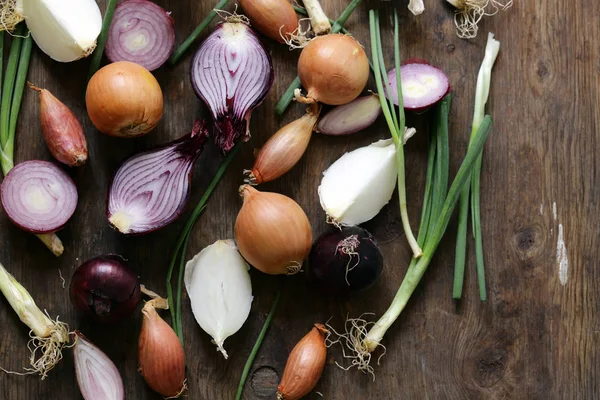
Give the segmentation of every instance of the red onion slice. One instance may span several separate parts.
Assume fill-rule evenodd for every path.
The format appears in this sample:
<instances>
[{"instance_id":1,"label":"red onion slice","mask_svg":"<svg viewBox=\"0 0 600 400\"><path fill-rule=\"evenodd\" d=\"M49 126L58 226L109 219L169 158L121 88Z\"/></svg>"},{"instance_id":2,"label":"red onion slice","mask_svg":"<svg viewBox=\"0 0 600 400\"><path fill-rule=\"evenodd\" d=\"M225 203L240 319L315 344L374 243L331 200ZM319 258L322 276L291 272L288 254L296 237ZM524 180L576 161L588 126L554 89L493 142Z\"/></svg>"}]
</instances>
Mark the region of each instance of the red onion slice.
<instances>
[{"instance_id":1,"label":"red onion slice","mask_svg":"<svg viewBox=\"0 0 600 400\"><path fill-rule=\"evenodd\" d=\"M356 99L347 104L335 107L325 114L320 120L316 128L317 132L328 135L347 135L355 133L365 129L373 124L382 112L380 100L377 94L363 96Z\"/></svg>"},{"instance_id":2,"label":"red onion slice","mask_svg":"<svg viewBox=\"0 0 600 400\"><path fill-rule=\"evenodd\" d=\"M1 186L0 193L2 205L10 220L16 225L23 229L36 234L54 232L63 227L73 214L76 208L78 200L78 195L76 187L73 181L61 168L54 164L46 161L33 160L21 163L10 170Z\"/></svg>"},{"instance_id":3,"label":"red onion slice","mask_svg":"<svg viewBox=\"0 0 600 400\"><path fill-rule=\"evenodd\" d=\"M271 57L257 36L247 24L240 22L226 22L217 26L213 33L204 41L194 56L190 70L192 84L198 97L202 99L210 110L215 126L215 143L225 152L230 151L238 137L246 142L250 137L248 126L251 112L263 101L272 85L274 77Z\"/></svg>"},{"instance_id":4,"label":"red onion slice","mask_svg":"<svg viewBox=\"0 0 600 400\"><path fill-rule=\"evenodd\" d=\"M120 374L114 363L111 361L105 353L92 343L79 331L75 331L76 338L73 350L74 363L77 380L82 397L86 400L123 400L125 396L123 382Z\"/></svg>"},{"instance_id":5,"label":"red onion slice","mask_svg":"<svg viewBox=\"0 0 600 400\"><path fill-rule=\"evenodd\" d=\"M194 125L193 132L177 140L149 151L135 155L125 161L117 171L110 186L108 196L107 214L110 224L124 234L144 234L161 228L172 222L181 214L189 196L193 167L204 147L208 136L204 121L199 120Z\"/></svg>"},{"instance_id":6,"label":"red onion slice","mask_svg":"<svg viewBox=\"0 0 600 400\"><path fill-rule=\"evenodd\" d=\"M419 112L427 109L439 101L447 94L450 89L448 77L442 70L434 66L428 64L422 60L413 59L412 62L405 64L401 66L401 74L404 108L408 110ZM398 99L396 75L395 69L391 69L388 73L390 92L394 104L398 105Z\"/></svg>"},{"instance_id":7,"label":"red onion slice","mask_svg":"<svg viewBox=\"0 0 600 400\"><path fill-rule=\"evenodd\" d=\"M105 50L106 56L111 62L122 61L129 61L139 64L152 71L163 65L169 57L175 46L175 39L174 22L169 13L153 2L148 0L125 0L116 6L111 25L109 29Z\"/></svg>"}]
</instances>

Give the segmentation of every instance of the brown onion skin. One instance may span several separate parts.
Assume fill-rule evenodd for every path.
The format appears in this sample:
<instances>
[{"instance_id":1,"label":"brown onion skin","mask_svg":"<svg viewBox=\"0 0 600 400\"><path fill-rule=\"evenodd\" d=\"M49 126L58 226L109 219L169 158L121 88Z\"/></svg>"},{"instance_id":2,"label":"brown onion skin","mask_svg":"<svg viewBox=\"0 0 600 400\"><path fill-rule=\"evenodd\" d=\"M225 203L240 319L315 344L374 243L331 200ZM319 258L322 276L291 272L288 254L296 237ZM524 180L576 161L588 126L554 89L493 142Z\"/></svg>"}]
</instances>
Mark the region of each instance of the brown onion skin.
<instances>
[{"instance_id":1,"label":"brown onion skin","mask_svg":"<svg viewBox=\"0 0 600 400\"><path fill-rule=\"evenodd\" d=\"M97 71L89 81L86 93L86 105L89 117L96 128L106 135L125 138L141 136L147 134L158 124L163 114L163 96L161 88L154 76L145 68L137 64L126 61L119 61L108 65Z\"/></svg>"},{"instance_id":2,"label":"brown onion skin","mask_svg":"<svg viewBox=\"0 0 600 400\"><path fill-rule=\"evenodd\" d=\"M340 105L348 103L358 97L364 89L368 81L370 70L368 59L363 48L356 40L349 36L341 34L330 34L315 38L303 49L298 62L298 74L302 84L308 91L307 99L330 105Z\"/></svg>"},{"instance_id":3,"label":"brown onion skin","mask_svg":"<svg viewBox=\"0 0 600 400\"><path fill-rule=\"evenodd\" d=\"M50 152L54 158L60 162L69 166L79 166L84 165L88 157L88 149L85 134L81 125L76 117L68 107L47 90L30 85L32 89L39 92L40 104L40 120L43 136Z\"/></svg>"},{"instance_id":4,"label":"brown onion skin","mask_svg":"<svg viewBox=\"0 0 600 400\"><path fill-rule=\"evenodd\" d=\"M318 323L313 326L312 330L299 341L293 349L287 360L282 379L278 387L277 396L278 400L298 400L305 396L312 391L318 382L322 374L326 362L327 348L325 344L325 334L328 332L324 325Z\"/></svg>"},{"instance_id":5,"label":"brown onion skin","mask_svg":"<svg viewBox=\"0 0 600 400\"><path fill-rule=\"evenodd\" d=\"M298 18L292 6L288 0L240 0L239 3L254 28L269 38L283 44L285 43L284 37L289 38L289 34L298 28Z\"/></svg>"},{"instance_id":6,"label":"brown onion skin","mask_svg":"<svg viewBox=\"0 0 600 400\"><path fill-rule=\"evenodd\" d=\"M150 304L152 300L143 307L143 321L138 343L138 353L139 371L152 390L166 397L176 397L185 389L185 361L184 350L176 334L170 326L159 316L154 307ZM166 299L157 299L162 302Z\"/></svg>"},{"instance_id":7,"label":"brown onion skin","mask_svg":"<svg viewBox=\"0 0 600 400\"><path fill-rule=\"evenodd\" d=\"M264 273L273 275L298 273L303 261L309 255L312 244L312 231L310 223L302 208L291 198L277 193L265 192L260 192L248 185L244 185L239 189L244 201L235 223L235 237L239 252L246 260L251 265Z\"/></svg>"}]
</instances>

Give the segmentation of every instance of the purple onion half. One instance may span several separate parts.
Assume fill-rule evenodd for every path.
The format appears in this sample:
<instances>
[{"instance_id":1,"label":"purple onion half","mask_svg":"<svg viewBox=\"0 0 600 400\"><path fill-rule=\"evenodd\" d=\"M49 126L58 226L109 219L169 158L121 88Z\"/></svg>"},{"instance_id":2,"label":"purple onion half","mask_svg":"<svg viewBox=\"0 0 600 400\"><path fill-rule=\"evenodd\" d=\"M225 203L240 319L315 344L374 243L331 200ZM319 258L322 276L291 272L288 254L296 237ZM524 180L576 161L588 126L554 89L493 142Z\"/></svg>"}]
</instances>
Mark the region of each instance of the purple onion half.
<instances>
[{"instance_id":1,"label":"purple onion half","mask_svg":"<svg viewBox=\"0 0 600 400\"><path fill-rule=\"evenodd\" d=\"M209 108L214 122L215 142L225 154L232 149L238 139L245 141L250 139L249 124L251 113L265 98L273 83L274 75L271 57L258 37L248 25L242 22L227 22L219 24L211 35L200 46L193 59L190 70L192 84L197 95Z\"/></svg>"},{"instance_id":2,"label":"purple onion half","mask_svg":"<svg viewBox=\"0 0 600 400\"><path fill-rule=\"evenodd\" d=\"M109 188L108 194L107 215L110 224L123 234L137 235L147 233L162 228L177 219L186 205L189 195L194 164L200 155L207 141L208 133L204 120L197 120L191 133L177 140L145 152L137 154L124 161L117 171Z\"/></svg>"}]
</instances>

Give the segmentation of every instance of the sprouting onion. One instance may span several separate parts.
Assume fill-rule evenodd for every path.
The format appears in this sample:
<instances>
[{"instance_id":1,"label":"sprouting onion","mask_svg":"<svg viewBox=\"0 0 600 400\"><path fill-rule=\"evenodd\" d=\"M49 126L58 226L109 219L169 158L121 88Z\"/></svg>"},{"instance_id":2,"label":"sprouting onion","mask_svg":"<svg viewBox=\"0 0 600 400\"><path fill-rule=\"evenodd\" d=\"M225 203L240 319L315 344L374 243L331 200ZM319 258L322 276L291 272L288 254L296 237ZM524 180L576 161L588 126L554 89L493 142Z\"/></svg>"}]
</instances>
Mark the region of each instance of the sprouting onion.
<instances>
[{"instance_id":1,"label":"sprouting onion","mask_svg":"<svg viewBox=\"0 0 600 400\"><path fill-rule=\"evenodd\" d=\"M169 64L173 66L179 61L184 54L189 48L197 39L200 35L208 26L217 15L217 10L223 9L227 4L230 0L220 0L218 4L213 8L209 14L196 28L190 35L172 54L169 60Z\"/></svg>"},{"instance_id":2,"label":"sprouting onion","mask_svg":"<svg viewBox=\"0 0 600 400\"><path fill-rule=\"evenodd\" d=\"M425 231L421 231L418 242L422 242L423 253L419 260L413 257L402 283L395 296L390 306L383 316L367 331L369 323L362 319L351 319L346 322L350 329L343 337L352 354L348 354L348 358L353 358L352 365L365 372L373 374L373 368L370 364L372 352L380 346L386 332L401 314L424 274L444 234L462 190L469 181L474 167L486 141L491 127L492 121L490 116L485 116L474 138L447 194L444 198L443 204L433 197L435 175L431 161L435 159L434 152L430 147L429 155L428 182L421 222L421 227L428 226ZM370 10L370 31L376 40L379 29L379 20L377 11ZM440 136L440 142L443 152L439 153L440 161L440 168L444 168L446 160L445 140ZM443 123L443 118L447 118L445 105L447 98L438 108L439 112L437 120ZM398 17L395 13L395 27L394 32L395 42L398 42ZM444 178L438 184L438 192L443 190ZM431 212L440 210L436 218L432 218ZM440 125L441 133L446 129L447 125ZM425 223L429 218L434 224ZM374 47L379 43L375 40Z\"/></svg>"},{"instance_id":3,"label":"sprouting onion","mask_svg":"<svg viewBox=\"0 0 600 400\"><path fill-rule=\"evenodd\" d=\"M282 115L295 97L294 93L296 89L300 88L301 84L300 79L297 75L294 80L288 88L275 107L275 111L277 115ZM363 0L352 0L337 20L333 23L331 31L335 34L341 32L344 28L343 26L351 15L361 2Z\"/></svg>"},{"instance_id":4,"label":"sprouting onion","mask_svg":"<svg viewBox=\"0 0 600 400\"><path fill-rule=\"evenodd\" d=\"M228 154L221 164L213 179L200 199L180 234L177 241L167 274L167 291L173 329L177 334L183 346L181 304L182 291L185 263L185 257L188 241L191 231L200 215L203 211L209 198L229 166L241 148L241 142L238 142L232 150ZM173 291L172 279L176 264L178 264L178 272L176 290L176 294Z\"/></svg>"},{"instance_id":5,"label":"sprouting onion","mask_svg":"<svg viewBox=\"0 0 600 400\"><path fill-rule=\"evenodd\" d=\"M477 272L480 300L485 301L487 297L486 291L484 261L481 229L480 212L480 179L482 164L482 156L480 156L473 171L470 185L464 188L460 198L458 228L455 258L455 270L453 290L453 299L460 299L462 294L466 254L466 247L469 206L469 194L471 203L471 217L473 234L475 241ZM489 33L484 57L478 75L471 135L469 147L471 146L475 135L484 117L485 106L488 99L491 81L491 72L500 48L500 42L494 39L494 33Z\"/></svg>"},{"instance_id":6,"label":"sprouting onion","mask_svg":"<svg viewBox=\"0 0 600 400\"><path fill-rule=\"evenodd\" d=\"M371 18L375 19L377 26L371 29L372 57L376 82L381 106L395 145L398 171L398 189L401 218L405 234L413 253L414 257L419 258L422 253L421 249L415 238L411 228L407 210L405 179L404 145L405 119L403 100L403 95L398 95L398 116L396 113L394 105L392 101L386 97L385 88L389 87L386 68L383 56L382 46L377 13L374 13ZM395 24L394 47L397 90L398 94L402 93L400 70L400 54L398 34L398 23Z\"/></svg>"}]
</instances>

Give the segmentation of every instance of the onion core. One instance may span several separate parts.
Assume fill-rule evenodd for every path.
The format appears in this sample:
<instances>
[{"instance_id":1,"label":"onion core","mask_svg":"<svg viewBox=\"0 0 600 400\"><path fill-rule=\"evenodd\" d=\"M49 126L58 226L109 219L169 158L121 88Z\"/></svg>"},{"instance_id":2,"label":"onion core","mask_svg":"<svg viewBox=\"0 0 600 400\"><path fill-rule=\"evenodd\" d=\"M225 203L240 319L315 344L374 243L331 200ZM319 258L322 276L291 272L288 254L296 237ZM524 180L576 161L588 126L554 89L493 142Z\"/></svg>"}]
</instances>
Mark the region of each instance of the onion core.
<instances>
[{"instance_id":1,"label":"onion core","mask_svg":"<svg viewBox=\"0 0 600 400\"><path fill-rule=\"evenodd\" d=\"M32 160L21 163L14 167L7 175L1 186L0 193L2 205L10 220L16 225L25 230L35 233L46 233L58 231L69 219L73 214L77 206L78 198L76 186L70 177L55 164L45 161Z\"/></svg>"}]
</instances>

